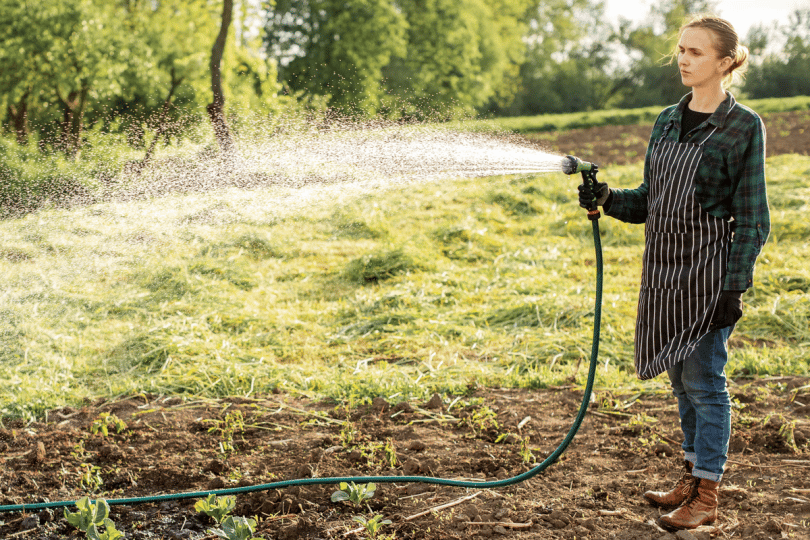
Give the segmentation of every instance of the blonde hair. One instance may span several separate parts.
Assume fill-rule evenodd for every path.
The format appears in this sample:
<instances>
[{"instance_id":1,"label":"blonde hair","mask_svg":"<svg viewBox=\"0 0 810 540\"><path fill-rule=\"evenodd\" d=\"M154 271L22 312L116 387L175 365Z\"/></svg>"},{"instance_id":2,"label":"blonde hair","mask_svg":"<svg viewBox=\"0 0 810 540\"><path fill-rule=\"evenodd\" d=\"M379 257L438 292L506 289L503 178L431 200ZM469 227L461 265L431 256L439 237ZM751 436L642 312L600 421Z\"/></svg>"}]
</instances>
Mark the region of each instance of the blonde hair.
<instances>
[{"instance_id":1,"label":"blonde hair","mask_svg":"<svg viewBox=\"0 0 810 540\"><path fill-rule=\"evenodd\" d=\"M715 49L721 59L727 57L731 58L732 62L723 79L723 87L728 88L737 76L743 77L748 65L749 52L748 48L740 43L738 35L732 24L726 20L710 14L699 14L693 16L679 29L678 40L687 28L702 28L710 31ZM678 49L676 45L671 61L676 61L678 54Z\"/></svg>"}]
</instances>

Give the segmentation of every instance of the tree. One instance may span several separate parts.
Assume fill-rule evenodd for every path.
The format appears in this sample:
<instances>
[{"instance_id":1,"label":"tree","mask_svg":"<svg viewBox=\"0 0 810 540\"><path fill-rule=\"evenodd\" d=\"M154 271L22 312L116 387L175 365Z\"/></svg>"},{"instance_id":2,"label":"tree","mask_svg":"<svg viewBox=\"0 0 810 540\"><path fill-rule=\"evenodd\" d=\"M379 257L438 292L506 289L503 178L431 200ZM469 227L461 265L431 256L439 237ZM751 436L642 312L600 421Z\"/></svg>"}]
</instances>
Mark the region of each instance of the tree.
<instances>
[{"instance_id":1,"label":"tree","mask_svg":"<svg viewBox=\"0 0 810 540\"><path fill-rule=\"evenodd\" d=\"M0 64L3 68L0 72L0 93L5 99L7 114L11 122L11 129L19 144L27 144L30 132L30 117L36 101L44 87L42 74L45 57L51 46L45 32L32 32L30 28L36 28L42 21L44 14L35 6L28 6L23 2L8 0L0 0L0 41L3 45L0 49Z\"/></svg>"},{"instance_id":2,"label":"tree","mask_svg":"<svg viewBox=\"0 0 810 540\"><path fill-rule=\"evenodd\" d=\"M372 116L380 110L383 91L382 82L382 70L394 56L404 54L406 20L391 0L279 0L271 12L266 31L266 41L271 52L279 61L282 81L291 91L325 97L330 107L345 114Z\"/></svg>"},{"instance_id":3,"label":"tree","mask_svg":"<svg viewBox=\"0 0 810 540\"><path fill-rule=\"evenodd\" d=\"M82 0L75 2L56 2L52 9L44 8L45 17L40 26L49 36L52 45L47 52L43 66L43 75L51 84L62 111L61 129L57 144L68 156L75 156L81 147L85 116L90 98L100 99L121 91L118 76L125 70L125 64L118 57L121 51L127 50L127 35L120 26L121 18L120 6L100 0Z\"/></svg>"},{"instance_id":4,"label":"tree","mask_svg":"<svg viewBox=\"0 0 810 540\"><path fill-rule=\"evenodd\" d=\"M211 77L212 101L207 107L207 111L211 120L217 142L224 153L228 153L232 150L233 142L226 120L224 112L225 99L222 87L222 78L221 63L233 14L233 0L223 0L223 7L220 30L212 48L210 67Z\"/></svg>"},{"instance_id":5,"label":"tree","mask_svg":"<svg viewBox=\"0 0 810 540\"><path fill-rule=\"evenodd\" d=\"M525 39L527 46L526 60L520 68L520 89L515 98L509 105L494 110L509 115L555 113L604 108L612 94L612 81L608 72L611 59L610 28L603 22L604 8L603 3L590 0L551 0L537 5L527 16L529 30Z\"/></svg>"},{"instance_id":6,"label":"tree","mask_svg":"<svg viewBox=\"0 0 810 540\"><path fill-rule=\"evenodd\" d=\"M780 52L765 52L773 48L773 42L779 39L775 37L763 26L754 27L750 32L748 38L752 53L762 57L760 62L752 63L744 88L751 98L778 97L786 97L810 94L810 9L797 9L791 14L788 24L777 26L775 34L785 41Z\"/></svg>"},{"instance_id":7,"label":"tree","mask_svg":"<svg viewBox=\"0 0 810 540\"><path fill-rule=\"evenodd\" d=\"M404 115L447 117L473 113L491 100L498 102L510 101L517 90L519 69L525 49L522 38L526 30L526 16L531 3L525 1L443 0L403 0L399 4L408 22L408 42L406 54L394 58L384 71L387 85L391 93L390 106Z\"/></svg>"},{"instance_id":8,"label":"tree","mask_svg":"<svg viewBox=\"0 0 810 540\"><path fill-rule=\"evenodd\" d=\"M714 4L713 0L667 0L653 5L648 21L637 26L626 20L621 20L616 37L625 49L625 54L633 61L615 83L615 90L617 97L617 104L622 107L639 107L666 104L676 102L688 91L682 84L676 67L665 67L666 63L675 49L678 30L690 14L713 11Z\"/></svg>"},{"instance_id":9,"label":"tree","mask_svg":"<svg viewBox=\"0 0 810 540\"><path fill-rule=\"evenodd\" d=\"M510 100L517 87L518 67L522 61L525 12L530 4L528 0L279 0L271 13L266 34L268 48L279 61L282 81L292 92L312 96L324 96L331 108L353 115L421 116L436 115L444 117L473 112L491 100Z\"/></svg>"},{"instance_id":10,"label":"tree","mask_svg":"<svg viewBox=\"0 0 810 540\"><path fill-rule=\"evenodd\" d=\"M120 5L99 0L57 0L46 2L0 0L0 37L4 45L0 58L4 67L0 82L0 90L9 98L7 111L15 126L18 141L23 142L28 138L28 121L33 111L33 104L41 104L39 112L48 111L54 103L61 111L58 132L53 141L69 156L75 156L80 149L85 116L90 100L105 97L121 90L116 77L124 70L124 64L117 60L119 52L126 49L126 35L120 27Z\"/></svg>"}]
</instances>

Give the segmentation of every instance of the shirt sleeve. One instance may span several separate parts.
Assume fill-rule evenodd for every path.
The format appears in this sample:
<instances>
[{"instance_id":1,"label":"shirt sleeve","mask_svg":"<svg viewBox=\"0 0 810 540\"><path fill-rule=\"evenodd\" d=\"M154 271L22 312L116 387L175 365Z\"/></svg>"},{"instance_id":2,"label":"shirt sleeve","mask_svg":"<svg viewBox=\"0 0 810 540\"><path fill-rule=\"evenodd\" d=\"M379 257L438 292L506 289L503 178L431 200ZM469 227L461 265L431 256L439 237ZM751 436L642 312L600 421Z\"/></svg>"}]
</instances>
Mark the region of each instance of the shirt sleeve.
<instances>
[{"instance_id":1,"label":"shirt sleeve","mask_svg":"<svg viewBox=\"0 0 810 540\"><path fill-rule=\"evenodd\" d=\"M750 137L743 141L748 143L736 145L733 150L733 159L729 160L731 177L739 179L731 200L730 210L733 218L733 235L723 290L744 291L752 286L755 262L770 233L770 218L766 188L765 173L765 128L760 118L756 115Z\"/></svg>"},{"instance_id":2,"label":"shirt sleeve","mask_svg":"<svg viewBox=\"0 0 810 540\"><path fill-rule=\"evenodd\" d=\"M645 158L643 182L638 188L630 189L611 188L610 204L603 207L605 214L618 220L630 223L645 223L648 213L648 203L650 168L650 163L654 142L662 135L664 126L672 109L671 106L660 113L653 127Z\"/></svg>"}]
</instances>

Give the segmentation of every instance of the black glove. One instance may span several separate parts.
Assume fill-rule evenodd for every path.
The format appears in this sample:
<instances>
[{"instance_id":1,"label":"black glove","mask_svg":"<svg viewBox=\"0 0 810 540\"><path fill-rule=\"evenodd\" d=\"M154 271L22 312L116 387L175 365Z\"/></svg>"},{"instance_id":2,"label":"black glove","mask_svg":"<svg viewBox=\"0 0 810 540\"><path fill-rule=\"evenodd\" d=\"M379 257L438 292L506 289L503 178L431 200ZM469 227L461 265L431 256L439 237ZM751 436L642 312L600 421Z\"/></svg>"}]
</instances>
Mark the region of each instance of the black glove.
<instances>
[{"instance_id":1,"label":"black glove","mask_svg":"<svg viewBox=\"0 0 810 540\"><path fill-rule=\"evenodd\" d=\"M741 298L743 291L724 291L720 294L715 311L714 316L710 324L710 330L720 329L734 325L741 317L743 304Z\"/></svg>"},{"instance_id":2,"label":"black glove","mask_svg":"<svg viewBox=\"0 0 810 540\"><path fill-rule=\"evenodd\" d=\"M596 194L592 190L590 184L580 184L578 188L579 192L579 205L583 208L587 209L594 199L596 199L596 204L600 206L604 205L608 198L610 193L610 190L606 182L597 182L596 187Z\"/></svg>"}]
</instances>

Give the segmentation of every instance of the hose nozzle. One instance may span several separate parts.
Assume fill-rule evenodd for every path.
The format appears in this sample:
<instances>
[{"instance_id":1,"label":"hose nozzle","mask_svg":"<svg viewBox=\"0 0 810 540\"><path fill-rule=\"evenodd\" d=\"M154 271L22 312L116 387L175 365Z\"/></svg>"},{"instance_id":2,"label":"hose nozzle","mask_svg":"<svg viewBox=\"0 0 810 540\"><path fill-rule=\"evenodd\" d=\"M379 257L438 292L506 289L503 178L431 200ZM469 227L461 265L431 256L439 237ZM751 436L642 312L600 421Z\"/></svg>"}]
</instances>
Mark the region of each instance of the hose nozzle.
<instances>
[{"instance_id":1,"label":"hose nozzle","mask_svg":"<svg viewBox=\"0 0 810 540\"><path fill-rule=\"evenodd\" d=\"M584 171L591 171L593 167L592 163L584 161L572 155L567 155L562 162L562 172L569 175Z\"/></svg>"},{"instance_id":2,"label":"hose nozzle","mask_svg":"<svg viewBox=\"0 0 810 540\"><path fill-rule=\"evenodd\" d=\"M572 175L576 173L581 173L584 187L590 191L590 202L585 206L588 211L588 218L591 220L598 220L600 215L594 194L596 192L598 183L596 177L598 170L598 165L584 161L574 156L568 155L563 160L561 164L562 172L568 175ZM582 185L579 190L582 191Z\"/></svg>"}]
</instances>

